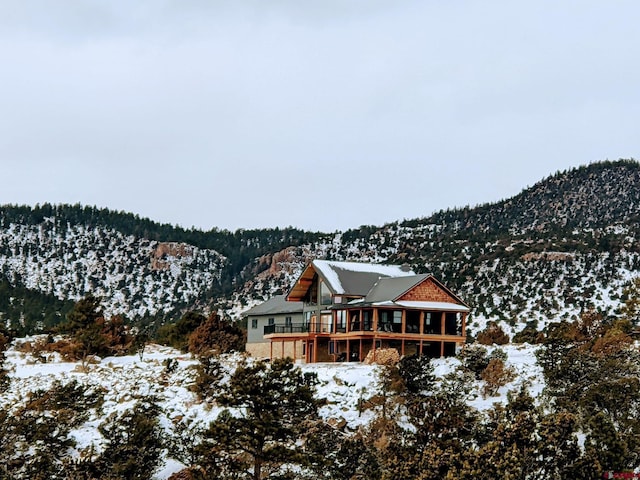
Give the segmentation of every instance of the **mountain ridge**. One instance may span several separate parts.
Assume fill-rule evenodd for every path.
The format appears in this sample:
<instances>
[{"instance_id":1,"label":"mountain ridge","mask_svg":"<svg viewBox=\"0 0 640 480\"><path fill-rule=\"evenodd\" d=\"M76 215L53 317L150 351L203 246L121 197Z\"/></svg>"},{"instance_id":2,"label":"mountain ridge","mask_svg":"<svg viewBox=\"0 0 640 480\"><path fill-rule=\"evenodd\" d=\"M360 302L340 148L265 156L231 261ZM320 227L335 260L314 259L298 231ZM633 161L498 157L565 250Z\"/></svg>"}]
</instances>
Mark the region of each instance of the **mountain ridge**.
<instances>
[{"instance_id":1,"label":"mountain ridge","mask_svg":"<svg viewBox=\"0 0 640 480\"><path fill-rule=\"evenodd\" d=\"M499 319L517 327L525 323L553 318L574 318L583 308L596 308L613 316L624 284L639 273L640 163L632 159L594 163L550 175L511 198L478 206L442 210L426 217L332 233L307 232L292 227L231 231L214 229L207 232L157 223L133 214L77 205L0 206L0 279L14 288L27 288L63 300L75 300L88 293L97 294L107 299L107 312L162 322L188 309L220 309L237 318L243 309L287 288L306 262L313 258L411 264L415 271L433 273L470 303L479 322ZM37 330L37 322L15 319L16 309L4 312L4 322ZM171 243L188 255L171 255L164 245Z\"/></svg>"}]
</instances>

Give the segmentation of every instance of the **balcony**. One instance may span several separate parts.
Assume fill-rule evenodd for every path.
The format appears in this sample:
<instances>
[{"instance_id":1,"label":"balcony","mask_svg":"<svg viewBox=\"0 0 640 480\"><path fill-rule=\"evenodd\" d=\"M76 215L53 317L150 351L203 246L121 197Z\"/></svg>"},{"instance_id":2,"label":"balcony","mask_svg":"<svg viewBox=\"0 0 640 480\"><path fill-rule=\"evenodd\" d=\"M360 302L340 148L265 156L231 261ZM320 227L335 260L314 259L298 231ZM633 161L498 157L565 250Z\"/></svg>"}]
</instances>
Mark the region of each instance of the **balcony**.
<instances>
[{"instance_id":1,"label":"balcony","mask_svg":"<svg viewBox=\"0 0 640 480\"><path fill-rule=\"evenodd\" d=\"M275 334L284 334L307 333L310 331L309 325L301 323L300 324L278 325L270 325L264 326L264 335Z\"/></svg>"}]
</instances>

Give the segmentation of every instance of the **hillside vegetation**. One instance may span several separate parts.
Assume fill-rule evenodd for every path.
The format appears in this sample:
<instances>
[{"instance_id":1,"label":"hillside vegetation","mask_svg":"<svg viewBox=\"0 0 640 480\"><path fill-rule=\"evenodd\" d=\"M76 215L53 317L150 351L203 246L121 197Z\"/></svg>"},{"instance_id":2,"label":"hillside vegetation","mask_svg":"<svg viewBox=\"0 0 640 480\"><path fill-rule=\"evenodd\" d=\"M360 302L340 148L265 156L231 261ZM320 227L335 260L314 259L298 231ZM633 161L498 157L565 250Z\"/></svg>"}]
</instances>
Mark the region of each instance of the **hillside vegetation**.
<instances>
[{"instance_id":1,"label":"hillside vegetation","mask_svg":"<svg viewBox=\"0 0 640 480\"><path fill-rule=\"evenodd\" d=\"M20 479L183 479L394 480L399 478L420 480L517 478L527 480L546 478L562 480L613 478L606 475L633 471L640 459L640 360L628 317L611 323L590 311L574 322L550 323L539 336L539 345L467 345L457 358L404 357L398 364L374 365L355 363L294 365L290 358L264 362L235 353L221 354L210 351L191 356L166 347L148 345L135 355L122 354L79 362L66 359L68 338L40 336L12 340L0 335L0 477ZM68 320L85 332L89 324L103 325L99 317L87 323L84 313L96 306L78 304ZM88 337L75 335L75 342Z\"/></svg>"},{"instance_id":2,"label":"hillside vegetation","mask_svg":"<svg viewBox=\"0 0 640 480\"><path fill-rule=\"evenodd\" d=\"M207 232L161 224L131 214L75 205L0 206L0 277L6 296L0 310L4 322L23 333L38 331L55 323L69 307L67 302L91 294L104 297L106 312L148 322L175 320L188 309L217 310L236 319L242 310L277 293L286 292L307 261L313 258L408 263L416 272L432 272L470 304L476 331L490 319L511 323L516 331L529 322L543 324L556 318L577 319L581 311L592 307L606 315L614 315L623 298L622 290L639 273L640 165L636 160L601 162L553 174L512 198L491 204L440 211L428 217L328 234L301 231L295 228L229 231L214 229Z\"/></svg>"}]
</instances>

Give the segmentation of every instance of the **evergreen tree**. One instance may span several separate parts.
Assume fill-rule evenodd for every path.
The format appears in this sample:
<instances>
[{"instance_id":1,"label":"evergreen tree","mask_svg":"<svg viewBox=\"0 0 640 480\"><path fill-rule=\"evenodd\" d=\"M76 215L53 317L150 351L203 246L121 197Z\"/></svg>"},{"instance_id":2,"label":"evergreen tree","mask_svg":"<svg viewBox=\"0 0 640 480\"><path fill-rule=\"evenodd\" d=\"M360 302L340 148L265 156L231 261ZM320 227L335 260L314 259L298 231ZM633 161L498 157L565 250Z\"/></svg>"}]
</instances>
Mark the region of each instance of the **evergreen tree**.
<instances>
[{"instance_id":1,"label":"evergreen tree","mask_svg":"<svg viewBox=\"0 0 640 480\"><path fill-rule=\"evenodd\" d=\"M194 311L187 311L176 323L164 325L158 330L158 342L164 344L168 345L183 351L187 351L189 344L189 337L195 329L207 320L201 313Z\"/></svg>"},{"instance_id":2,"label":"evergreen tree","mask_svg":"<svg viewBox=\"0 0 640 480\"><path fill-rule=\"evenodd\" d=\"M640 277L635 277L622 292L625 300L620 310L622 317L623 318L629 321L636 326L640 325Z\"/></svg>"},{"instance_id":3,"label":"evergreen tree","mask_svg":"<svg viewBox=\"0 0 640 480\"><path fill-rule=\"evenodd\" d=\"M204 356L217 355L234 351L244 351L246 341L244 332L229 321L221 318L215 311L210 316L197 327L189 336L189 352L195 355Z\"/></svg>"},{"instance_id":4,"label":"evergreen tree","mask_svg":"<svg viewBox=\"0 0 640 480\"><path fill-rule=\"evenodd\" d=\"M70 433L71 429L77 427L89 417L91 409L98 409L102 402L102 391L89 391L88 387L71 380L67 385L56 381L49 390L38 390L30 394L25 405L12 410L0 409L0 479L67 479L66 460L70 449L76 444Z\"/></svg>"},{"instance_id":5,"label":"evergreen tree","mask_svg":"<svg viewBox=\"0 0 640 480\"><path fill-rule=\"evenodd\" d=\"M137 403L132 410L128 411L121 417L113 417L100 427L100 431L107 441L107 446L101 456L93 467L100 478L109 479L118 479L123 478L135 480L151 479L159 463L161 453L164 447L158 417L160 409L153 399L146 399Z\"/></svg>"},{"instance_id":6,"label":"evergreen tree","mask_svg":"<svg viewBox=\"0 0 640 480\"><path fill-rule=\"evenodd\" d=\"M76 303L73 308L67 315L67 321L60 326L60 330L74 334L79 331L87 329L93 328L99 318L103 318L101 303L101 299L92 295L88 295Z\"/></svg>"},{"instance_id":7,"label":"evergreen tree","mask_svg":"<svg viewBox=\"0 0 640 480\"><path fill-rule=\"evenodd\" d=\"M209 478L263 480L285 465L304 465L307 461L304 456L303 446L305 435L305 426L317 419L317 402L313 396L317 380L315 375L303 373L293 365L291 359L277 359L270 364L263 362L249 363L245 360L235 371L228 382L222 385L216 397L217 404L226 408L210 426L200 447L201 455L200 465L205 469Z\"/></svg>"},{"instance_id":8,"label":"evergreen tree","mask_svg":"<svg viewBox=\"0 0 640 480\"><path fill-rule=\"evenodd\" d=\"M308 462L308 467L314 480L375 480L380 479L381 473L375 447L367 439L367 432L363 429L353 434L345 433L321 420L310 426L308 433L308 440L305 445L305 452Z\"/></svg>"},{"instance_id":9,"label":"evergreen tree","mask_svg":"<svg viewBox=\"0 0 640 480\"><path fill-rule=\"evenodd\" d=\"M547 386L545 392L552 399L555 410L558 414L565 412L575 413L579 427L587 434L586 446L588 464L599 464L606 472L632 468L640 461L640 421L636 412L640 412L640 355L634 347L631 339L619 322L610 325L592 312L587 312L580 320L569 324L560 324L548 331L545 347L538 352L539 362L542 366Z\"/></svg>"}]
</instances>

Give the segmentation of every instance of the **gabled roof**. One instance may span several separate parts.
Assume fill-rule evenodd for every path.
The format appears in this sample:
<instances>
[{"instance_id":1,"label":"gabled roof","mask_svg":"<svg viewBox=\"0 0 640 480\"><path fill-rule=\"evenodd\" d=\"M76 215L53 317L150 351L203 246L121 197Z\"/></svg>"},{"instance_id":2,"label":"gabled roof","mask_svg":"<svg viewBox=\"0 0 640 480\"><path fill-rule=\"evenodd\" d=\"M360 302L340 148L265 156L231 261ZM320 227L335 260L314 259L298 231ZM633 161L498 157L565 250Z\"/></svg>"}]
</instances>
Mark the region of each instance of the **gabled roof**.
<instances>
[{"instance_id":1,"label":"gabled roof","mask_svg":"<svg viewBox=\"0 0 640 480\"><path fill-rule=\"evenodd\" d=\"M377 282L365 297L364 302L371 303L389 301L394 301L432 275L426 274L419 274L406 277L392 278L382 278Z\"/></svg>"},{"instance_id":2,"label":"gabled roof","mask_svg":"<svg viewBox=\"0 0 640 480\"><path fill-rule=\"evenodd\" d=\"M406 277L396 278L382 278L374 286L364 300L365 302L370 303L389 301L398 301L407 293L428 279L457 303L466 307L468 307L464 301L443 284L430 274L420 274Z\"/></svg>"},{"instance_id":3,"label":"gabled roof","mask_svg":"<svg viewBox=\"0 0 640 480\"><path fill-rule=\"evenodd\" d=\"M301 313L303 309L303 302L297 302L287 301L285 295L276 295L268 300L242 313L242 316L251 316L272 315L292 313Z\"/></svg>"},{"instance_id":4,"label":"gabled roof","mask_svg":"<svg viewBox=\"0 0 640 480\"><path fill-rule=\"evenodd\" d=\"M298 279L287 296L288 300L301 300L306 294L315 274L319 275L334 295L358 296L364 297L381 278L411 276L415 275L408 267L397 265L388 265L353 262L344 262L320 260L314 260L307 266Z\"/></svg>"},{"instance_id":5,"label":"gabled roof","mask_svg":"<svg viewBox=\"0 0 640 480\"><path fill-rule=\"evenodd\" d=\"M421 274L404 277L392 278L383 278L378 281L364 299L351 301L349 305L368 306L386 306L390 307L397 306L408 308L428 309L466 312L470 311L469 306L444 285L430 274ZM428 281L433 282L437 288L444 292L451 301L427 300L406 300L405 295L421 284Z\"/></svg>"}]
</instances>

